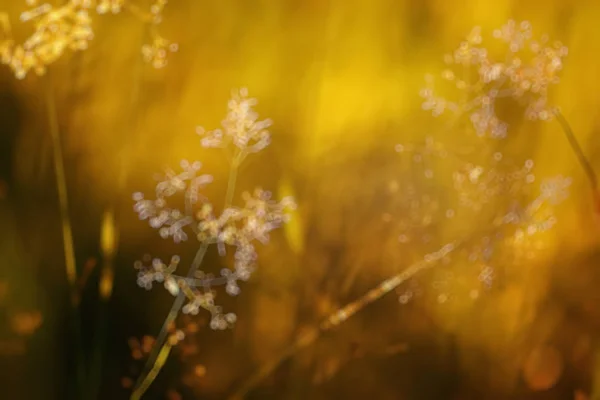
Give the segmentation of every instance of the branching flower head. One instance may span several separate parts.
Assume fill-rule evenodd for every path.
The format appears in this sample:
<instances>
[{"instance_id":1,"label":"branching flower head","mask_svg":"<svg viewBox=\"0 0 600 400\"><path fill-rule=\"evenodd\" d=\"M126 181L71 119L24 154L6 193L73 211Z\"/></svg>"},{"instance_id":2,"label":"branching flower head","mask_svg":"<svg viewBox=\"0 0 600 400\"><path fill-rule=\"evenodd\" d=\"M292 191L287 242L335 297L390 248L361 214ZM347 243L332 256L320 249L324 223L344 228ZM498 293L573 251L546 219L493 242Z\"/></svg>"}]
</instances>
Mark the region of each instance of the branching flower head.
<instances>
[{"instance_id":1,"label":"branching flower head","mask_svg":"<svg viewBox=\"0 0 600 400\"><path fill-rule=\"evenodd\" d=\"M193 270L184 277L175 274L181 259L174 257L168 265L158 258L136 263L138 271L138 284L149 290L154 282L161 282L172 295L184 294L189 302L181 309L185 313L197 314L202 307L212 314L211 327L215 329L225 329L235 321L235 314L223 314L221 308L214 303L216 286L225 286L225 291L232 296L240 292L238 282L248 280L255 269L257 260L256 241L266 244L272 231L288 221L287 210L296 206L292 198L286 198L279 202L272 199L272 194L260 188L242 194L243 206L227 205L220 214L216 213L213 204L199 192L213 180L212 176L198 173L201 167L199 162L191 163L185 160L180 163L183 171L178 173L169 169L155 186L155 199L146 199L142 193L134 193L134 209L142 220L148 220L151 227L158 229L162 238L172 238L176 243L183 242L194 236L204 246L216 244L221 255L225 255L227 247L235 248L233 269L224 268L218 277L200 270ZM214 132L207 134L203 140L210 138L211 147L219 147L233 144L239 155L258 151L268 145L269 135L266 131L267 122L256 122L259 116L250 108L256 101L247 97L247 90L234 93L229 105L229 113L223 124L226 134L218 140ZM180 209L171 205L179 197L183 197L184 208Z\"/></svg>"},{"instance_id":2,"label":"branching flower head","mask_svg":"<svg viewBox=\"0 0 600 400\"><path fill-rule=\"evenodd\" d=\"M468 159L450 156L451 152L440 143L428 137L430 146L420 146L416 144L403 144L396 147L397 151L410 162L409 173L403 180L396 181L394 203L388 220L398 237L398 244L402 249L402 256L426 260L441 246L448 243L460 244L461 251L450 254L441 260L446 267L432 270L434 277L432 286L441 304L451 299L452 285L465 285L475 299L482 289L489 290L508 264L528 260L538 254L533 252L542 242L541 236L556 225L556 206L567 198L571 179L560 175L543 179L536 178L533 160L529 159L517 164L499 152L489 155L478 152ZM399 301L404 304L419 290L411 288L401 293ZM431 176L438 176L438 181L432 181ZM456 279L459 269L461 278Z\"/></svg>"},{"instance_id":3,"label":"branching flower head","mask_svg":"<svg viewBox=\"0 0 600 400\"><path fill-rule=\"evenodd\" d=\"M178 51L178 44L171 42L158 34L154 34L151 44L145 44L142 48L142 54L145 62L152 64L153 68L159 69L166 66L169 53L173 53Z\"/></svg>"},{"instance_id":4,"label":"branching flower head","mask_svg":"<svg viewBox=\"0 0 600 400\"><path fill-rule=\"evenodd\" d=\"M201 143L203 147L224 147L231 143L241 151L248 153L258 152L268 146L270 142L270 134L267 129L273 122L269 119L258 121L258 115L252 108L257 104L257 100L253 98L249 98L247 89L243 88L238 91L234 91L228 105L229 112L226 117L222 122L223 129L217 129L210 131L205 131L203 127L197 127L197 132L202 138Z\"/></svg>"},{"instance_id":5,"label":"branching flower head","mask_svg":"<svg viewBox=\"0 0 600 400\"><path fill-rule=\"evenodd\" d=\"M91 19L89 15L89 7L84 2L76 1L71 1L61 7L54 7L47 2L22 13L20 18L22 22L33 22L35 31L22 45L15 45L13 41L9 39L3 46L2 62L10 66L17 78L22 79L32 69L39 75L44 74L47 66L53 63L68 50L85 50L88 46L88 42L94 37L91 25Z\"/></svg>"},{"instance_id":6,"label":"branching flower head","mask_svg":"<svg viewBox=\"0 0 600 400\"><path fill-rule=\"evenodd\" d=\"M189 235L184 231L186 227L193 224L194 220L193 216L188 214L190 210L202 197L198 191L213 180L212 176L204 174L197 177L196 173L201 169L201 163L197 162L190 164L186 159L180 163L184 171L178 174L171 170L167 170L164 176L157 184L155 190L156 198L152 200L146 199L142 193L138 192L133 195L135 202L134 209L142 220L148 220L151 227L158 229L162 238L172 237L176 243L187 240ZM167 199L179 193L183 193L188 207L187 213L170 207Z\"/></svg>"},{"instance_id":7,"label":"branching flower head","mask_svg":"<svg viewBox=\"0 0 600 400\"><path fill-rule=\"evenodd\" d=\"M467 151L452 151L453 147L460 147L454 137L451 143L441 143L428 135L424 145L415 143L396 145L396 151L406 156L411 163L411 177L421 167L423 182L396 183L394 190L403 194L397 200L400 211L397 227L399 235L398 242L410 252L419 244L427 252L445 242L459 232L462 252L455 257L468 257L453 265L475 266L478 280L489 288L497 275L496 266L507 262L506 254L516 254L516 249L539 244L539 234L552 228L556 222L554 208L567 197L571 179L558 176L543 180L540 185L533 170L534 160L528 159L516 163L494 147ZM420 92L425 101L422 106L436 117L445 113L453 114L455 120L467 115L478 136L506 137L509 126L498 115L500 102L506 100L524 105L526 117L533 120L549 120L555 115L556 110L548 105L549 88L559 82L559 75L568 49L558 42L548 46L546 37L534 41L529 23L510 21L492 34L506 50L500 60L492 58L492 51L482 45L483 41L480 28L475 28L461 45L451 54L444 56L448 67L442 74L442 78L459 93L456 100L448 100L435 92L433 77L427 76L428 86ZM473 231L465 236L461 226L445 228L444 220L457 219L474 221ZM437 288L446 287L451 272L440 270ZM448 298L447 293L441 293L438 301L445 302ZM439 175L445 177L434 182L432 178ZM443 261L447 264L453 262L447 256ZM401 301L411 297L404 294Z\"/></svg>"},{"instance_id":8,"label":"branching flower head","mask_svg":"<svg viewBox=\"0 0 600 400\"><path fill-rule=\"evenodd\" d=\"M128 0L99 0L96 9L99 14L105 14L109 13L116 14L120 13L123 9L127 9L140 20L150 25L151 43L143 45L141 50L144 61L150 64L156 69L160 69L166 66L169 53L173 53L178 51L178 44L170 41L165 38L158 33L158 26L162 23L163 17L163 10L167 4L167 0L154 0L150 6L149 12L144 12Z\"/></svg>"},{"instance_id":9,"label":"branching flower head","mask_svg":"<svg viewBox=\"0 0 600 400\"><path fill-rule=\"evenodd\" d=\"M424 110L430 110L435 117L449 111L457 116L467 113L477 134L481 136L488 135L498 138L506 137L508 124L497 116L497 106L500 99L509 98L515 100L525 107L525 116L529 119L550 120L553 115L553 109L548 102L548 92L550 87L560 81L559 74L563 66L563 60L569 51L560 41L549 45L547 35L535 41L529 21L519 23L509 20L505 25L493 32L493 37L504 44L506 50L499 60L492 58L491 51L482 46L483 40L480 27L476 27L453 53L445 56L444 60L448 67L442 74L442 79L456 88L460 94L458 100L449 100L436 93L433 76L427 76L427 87L421 91L421 95L425 100L422 106Z\"/></svg>"},{"instance_id":10,"label":"branching flower head","mask_svg":"<svg viewBox=\"0 0 600 400\"><path fill-rule=\"evenodd\" d=\"M32 8L21 14L20 20L25 23L30 22L34 23L34 32L21 44L17 44L12 37L8 20L4 15L0 13L0 27L3 31L0 37L0 61L11 68L18 79L23 79L31 70L38 75L45 75L46 68L55 62L69 50L74 51L79 51L87 49L90 41L94 38L90 13L95 8L99 15L109 13L116 14L126 9L143 22L151 25L152 44L144 45L142 49L144 60L150 63L157 69L166 66L168 53L176 52L178 48L177 43L172 43L160 35L157 31L157 26L162 22L162 13L167 1L163 0L155 0L147 14L127 0L70 0L59 6L53 6L49 3L38 4L38 0L28 0L26 4Z\"/></svg>"}]
</instances>

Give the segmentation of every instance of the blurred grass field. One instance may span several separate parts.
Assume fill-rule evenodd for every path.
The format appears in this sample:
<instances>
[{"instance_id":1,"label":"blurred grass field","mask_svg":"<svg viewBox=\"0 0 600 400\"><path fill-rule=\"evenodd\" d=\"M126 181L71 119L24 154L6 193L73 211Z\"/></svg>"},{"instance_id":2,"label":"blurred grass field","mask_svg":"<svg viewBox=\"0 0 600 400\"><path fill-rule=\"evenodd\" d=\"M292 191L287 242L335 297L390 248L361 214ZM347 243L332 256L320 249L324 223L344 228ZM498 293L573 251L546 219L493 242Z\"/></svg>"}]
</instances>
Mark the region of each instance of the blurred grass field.
<instances>
[{"instance_id":1,"label":"blurred grass field","mask_svg":"<svg viewBox=\"0 0 600 400\"><path fill-rule=\"evenodd\" d=\"M103 213L112 208L116 216L115 272L99 398L128 398L128 383L139 371L127 340L157 333L172 301L168 294L142 291L137 287L133 262L145 253L193 255L194 249L177 250L138 220L132 210L131 192L152 188L152 174L183 159L200 160L217 181L207 195L220 197L225 190L228 163L218 153L201 148L194 127L216 128L225 114L230 88L245 87L259 100L258 113L273 120L272 145L241 170L240 191L259 185L278 193L295 195L299 206L291 223L260 251L260 270L238 297L225 303L239 314L235 330L215 333L204 326L207 321L183 322L200 328L168 363L148 394L148 399L221 399L234 392L256 368L270 361L302 331L404 267L411 255L402 254L385 220L394 196L389 183L401 177L395 143L423 138L440 124L423 111L418 93L428 72L438 73L443 68L443 54L452 51L476 24L489 33L510 18L530 21L536 34L546 33L570 48L560 82L552 91L551 102L561 107L596 171L600 170L600 1L543 1L289 0L172 0L165 8L161 33L180 47L159 71L141 63L140 49L148 37L143 24L125 13L93 17L95 36L86 51L66 55L50 67L63 146L78 268L83 271L86 260L96 259L82 295L84 349L91 355L102 259L101 232ZM600 233L584 176L556 122L511 125L510 150L518 157L534 159L538 175L564 174L574 178L569 199L556 212L558 223L529 261L506 265L512 280L475 303L461 300L446 306L418 298L403 306L392 293L288 360L248 395L248 399L315 399L371 397L381 399L595 399L600 395L598 356L598 239ZM45 77L30 76L19 82L5 65L0 71L0 373L0 389L14 399L67 399L74 353L67 333L68 299L44 92ZM8 13L16 41L27 37L32 26L18 22L19 13L26 9L25 1L0 0L0 10ZM209 263L221 265L216 254L208 254ZM469 292L454 291L457 298L468 298ZM460 145L461 134L447 139Z\"/></svg>"}]
</instances>

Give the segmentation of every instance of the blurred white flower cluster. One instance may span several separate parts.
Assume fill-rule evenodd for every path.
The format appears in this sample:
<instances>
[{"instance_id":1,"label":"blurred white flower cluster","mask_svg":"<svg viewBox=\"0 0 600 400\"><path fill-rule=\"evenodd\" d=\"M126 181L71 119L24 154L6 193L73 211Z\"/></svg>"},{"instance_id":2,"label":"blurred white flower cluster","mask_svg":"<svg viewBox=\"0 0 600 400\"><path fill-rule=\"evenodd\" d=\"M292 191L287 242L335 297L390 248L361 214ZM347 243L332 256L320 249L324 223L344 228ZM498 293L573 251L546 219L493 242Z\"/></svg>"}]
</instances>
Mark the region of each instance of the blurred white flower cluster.
<instances>
[{"instance_id":1,"label":"blurred white flower cluster","mask_svg":"<svg viewBox=\"0 0 600 400\"><path fill-rule=\"evenodd\" d=\"M20 21L24 23L32 22L34 26L34 32L21 44L16 43L12 36L11 27L8 17L0 12L0 61L11 68L18 79L23 79L31 70L38 75L44 75L47 67L56 61L69 50L74 51L79 51L87 49L89 43L94 37L90 12L95 9L100 14L112 13L116 14L126 10L143 22L152 25L152 44L143 46L142 50L145 60L157 68L165 66L168 53L177 51L177 44L169 42L156 32L156 28L162 20L162 12L167 0L155 0L151 6L149 13L145 13L136 6L125 0L70 0L59 6L54 6L46 2L41 4L36 0L27 0L27 5L31 8L20 14Z\"/></svg>"},{"instance_id":2,"label":"blurred white flower cluster","mask_svg":"<svg viewBox=\"0 0 600 400\"><path fill-rule=\"evenodd\" d=\"M518 202L513 203L512 209L503 215L501 219L497 219L495 225L512 225L516 227L512 237L515 241L521 241L525 238L551 229L556 223L556 219L553 207L564 201L569 195L568 190L572 182L571 178L560 175L544 179L540 184L539 194L532 200L521 206Z\"/></svg>"},{"instance_id":3,"label":"blurred white flower cluster","mask_svg":"<svg viewBox=\"0 0 600 400\"><path fill-rule=\"evenodd\" d=\"M48 3L38 5L33 1L27 2L32 8L22 13L19 19L23 22L34 22L34 33L26 39L23 44L16 44L10 36L9 25L6 20L5 25L6 37L0 44L0 50L2 58L2 63L7 65L11 68L18 79L23 79L31 69L40 76L44 74L47 66L53 63L68 50L76 51L86 49L90 40L94 37L91 25L91 20L88 7L81 1L70 1L59 7L55 7Z\"/></svg>"},{"instance_id":4,"label":"blurred white flower cluster","mask_svg":"<svg viewBox=\"0 0 600 400\"><path fill-rule=\"evenodd\" d=\"M464 286L475 300L482 290L490 290L508 264L529 261L538 255L544 234L557 224L556 206L566 199L572 179L561 175L539 179L534 172L534 160L526 159L523 163L513 161L507 154L482 148L468 156L458 156L442 143L428 137L425 144L405 143L395 146L403 159L405 179L394 180L388 189L395 194L392 206L385 218L397 235L404 257L421 259L422 254L429 254L443 244L459 243L462 251L443 257L445 267L435 272L432 287L441 304L451 300L454 291L465 293L456 287ZM413 287L401 292L399 300L403 305L423 290L413 283Z\"/></svg>"},{"instance_id":5,"label":"blurred white flower cluster","mask_svg":"<svg viewBox=\"0 0 600 400\"><path fill-rule=\"evenodd\" d=\"M251 153L260 151L269 145L270 141L270 135L267 130L273 122L269 119L258 121L258 114L251 108L258 103L255 98L249 98L247 89L243 88L238 91L234 91L228 105L228 113L222 124L223 129L216 129L211 131L207 131L202 127L197 127L197 133L202 136L201 143L203 147L225 147L231 143L245 153Z\"/></svg>"},{"instance_id":6,"label":"blurred white flower cluster","mask_svg":"<svg viewBox=\"0 0 600 400\"><path fill-rule=\"evenodd\" d=\"M560 42L548 43L549 39L545 34L538 40L534 39L530 23L526 21L518 23L510 19L505 25L493 32L493 37L501 42L507 47L499 60L492 58L492 51L482 46L483 40L480 27L476 27L452 54L448 54L443 58L448 67L441 75L442 79L459 92L458 99L448 99L438 93L434 84L434 78L428 74L426 78L427 86L421 90L421 95L424 99L423 109L431 111L434 116L439 116L447 111L458 116L468 114L476 133L480 136L489 135L496 138L505 138L508 126L497 114L497 106L499 99L512 98L525 107L525 117L534 120L550 120L553 115L553 109L548 103L548 89L559 82L559 74L563 66L563 60L569 50Z\"/></svg>"},{"instance_id":7,"label":"blurred white flower cluster","mask_svg":"<svg viewBox=\"0 0 600 400\"><path fill-rule=\"evenodd\" d=\"M242 194L243 206L239 207L227 204L219 215L207 198L201 195L200 190L212 181L212 176L198 173L201 167L199 162L191 163L185 160L181 164L183 171L179 173L169 170L156 186L154 199L146 199L142 193L132 195L135 202L134 209L142 220L148 220L151 227L158 229L162 238L171 238L177 243L185 241L192 235L203 245L217 244L220 255L225 255L227 247L235 248L233 269L223 269L218 277L200 270L194 271L192 275L184 277L175 274L180 258L175 256L168 265L159 259L140 261L135 266L139 271L137 284L149 290L154 282L161 282L172 295L184 294L189 302L181 309L185 313L197 314L201 308L208 310L212 316L211 328L216 329L225 329L235 321L235 314L223 315L219 306L215 305L215 287L224 286L227 293L233 296L240 292L238 281L247 281L256 267L257 255L254 242L258 241L264 244L268 242L270 232L288 221L289 216L285 210L296 207L292 198L285 198L278 202L272 199L271 193L260 188ZM229 141L221 144L232 143L237 147L237 157L241 161L246 153L260 150L257 145L262 139L255 140L257 136L269 137L263 128L257 129L257 115L250 106L256 103L247 101L245 96L235 96L229 104L230 112L224 125L234 127L226 131ZM178 195L182 195L185 206L183 210L171 206L171 200ZM248 93L244 88L240 93ZM269 142L263 142L263 147Z\"/></svg>"},{"instance_id":8,"label":"blurred white flower cluster","mask_svg":"<svg viewBox=\"0 0 600 400\"><path fill-rule=\"evenodd\" d=\"M533 259L543 246L541 235L556 225L555 206L567 198L571 179L560 176L539 179L534 172L534 159L500 151L495 140L506 137L509 127L502 113L517 105L523 107L525 117L531 120L548 120L561 114L548 104L549 88L560 81L559 76L568 49L559 42L549 44L546 36L534 40L530 23L510 21L492 33L497 44L484 46L480 28L476 27L453 53L444 57L447 68L435 86L433 76L426 76L427 87L421 90L422 108L431 112L435 117L445 114L451 115L449 127L442 131L443 143L428 135L423 143L404 143L396 145L395 150L403 156L403 165L407 166L406 179L393 181L389 191L398 194L395 198L395 212L386 214L386 221L395 221L398 241L406 253L414 252L417 258L450 241L459 243L462 251L442 260L445 265L453 264L455 272L447 268L435 273L434 290L439 291L438 302L445 302L451 299L451 286L467 284L473 298L478 298L480 286L489 289L508 264ZM445 134L463 119L468 119L467 126L472 126L476 135L474 145L464 147L460 138ZM571 146L584 165L586 160L564 120L562 124ZM411 289L401 295L400 301L405 304L417 291ZM459 267L468 270L457 280L456 273ZM477 282L469 282L469 277L477 277ZM595 188L595 176L589 179ZM475 268L475 275L469 268Z\"/></svg>"}]
</instances>

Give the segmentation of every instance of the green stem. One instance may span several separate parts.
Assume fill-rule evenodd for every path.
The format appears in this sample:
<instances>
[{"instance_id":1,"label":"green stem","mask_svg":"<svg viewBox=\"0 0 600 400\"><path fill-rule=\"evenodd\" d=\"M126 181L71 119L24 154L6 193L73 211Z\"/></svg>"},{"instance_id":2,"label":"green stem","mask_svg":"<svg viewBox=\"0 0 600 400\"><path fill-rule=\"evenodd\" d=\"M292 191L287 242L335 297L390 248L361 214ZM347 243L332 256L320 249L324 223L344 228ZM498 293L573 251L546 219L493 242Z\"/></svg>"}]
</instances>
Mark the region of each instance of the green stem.
<instances>
[{"instance_id":1,"label":"green stem","mask_svg":"<svg viewBox=\"0 0 600 400\"><path fill-rule=\"evenodd\" d=\"M180 290L163 324L152 351L149 356L148 360L131 396L129 400L137 400L141 398L154 380L166 362L166 356L170 351L170 345L167 340L170 326L175 320L185 300L185 294ZM196 271L200 266L208 248L209 243L203 243L197 252L193 262L188 272L187 277L189 278L193 277Z\"/></svg>"},{"instance_id":2,"label":"green stem","mask_svg":"<svg viewBox=\"0 0 600 400\"><path fill-rule=\"evenodd\" d=\"M80 396L84 393L85 363L81 333L81 322L78 308L79 302L79 296L77 286L77 279L76 262L72 229L69 213L67 187L61 140L54 94L53 79L49 70L46 82L46 100L49 128L52 141L53 158L60 213L66 275L69 288L69 294L71 306L71 327L73 332L76 349L76 391Z\"/></svg>"},{"instance_id":3,"label":"green stem","mask_svg":"<svg viewBox=\"0 0 600 400\"><path fill-rule=\"evenodd\" d=\"M171 343L167 340L160 348L157 355L156 360L151 369L147 374L144 380L140 385L136 391L131 395L131 400L136 400L140 399L142 395L146 392L152 382L153 382L164 365L170 354L172 347Z\"/></svg>"},{"instance_id":4,"label":"green stem","mask_svg":"<svg viewBox=\"0 0 600 400\"><path fill-rule=\"evenodd\" d=\"M67 280L72 289L76 284L77 278L76 265L73 241L73 237L69 213L67 187L60 135L57 117L56 107L54 98L52 78L49 71L47 79L46 98L49 128L52 141L55 176L58 195L63 241L63 247Z\"/></svg>"},{"instance_id":5,"label":"green stem","mask_svg":"<svg viewBox=\"0 0 600 400\"><path fill-rule=\"evenodd\" d=\"M241 151L232 159L229 175L226 195L224 208L228 208L232 205L235 189L239 167L244 158L245 154Z\"/></svg>"},{"instance_id":6,"label":"green stem","mask_svg":"<svg viewBox=\"0 0 600 400\"><path fill-rule=\"evenodd\" d=\"M168 340L168 333L169 327L175 320L185 300L185 294L180 290L165 320L146 364L143 372L137 382L134 390L130 397L130 400L139 400L144 394L158 375L165 363L170 353L172 347ZM236 184L239 166L245 157L245 153L241 150L233 159L229 175L225 203L225 208L230 207L232 203ZM192 278L201 264L210 243L205 241L198 251L187 275L187 278Z\"/></svg>"}]
</instances>

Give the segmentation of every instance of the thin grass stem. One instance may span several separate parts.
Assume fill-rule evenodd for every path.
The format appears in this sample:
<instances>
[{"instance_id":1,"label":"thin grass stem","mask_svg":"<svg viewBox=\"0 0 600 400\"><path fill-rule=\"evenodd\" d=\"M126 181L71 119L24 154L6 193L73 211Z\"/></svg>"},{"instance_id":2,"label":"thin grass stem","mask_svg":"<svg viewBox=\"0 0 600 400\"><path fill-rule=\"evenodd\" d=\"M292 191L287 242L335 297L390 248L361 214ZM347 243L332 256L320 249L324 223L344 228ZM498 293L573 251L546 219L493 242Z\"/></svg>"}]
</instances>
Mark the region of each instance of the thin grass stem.
<instances>
[{"instance_id":1,"label":"thin grass stem","mask_svg":"<svg viewBox=\"0 0 600 400\"><path fill-rule=\"evenodd\" d=\"M181 290L177 295L175 300L163 324L159 334L156 339L155 344L150 354L147 362L141 375L136 384L135 388L130 397L130 400L137 400L141 398L155 379L162 368L170 351L171 346L168 341L169 328L174 322L185 300L185 294ZM197 252L193 262L187 274L187 278L192 278L202 262L208 248L209 243L203 243Z\"/></svg>"},{"instance_id":2,"label":"thin grass stem","mask_svg":"<svg viewBox=\"0 0 600 400\"><path fill-rule=\"evenodd\" d=\"M71 222L69 212L67 185L59 126L56 107L52 74L49 70L46 79L46 100L49 129L52 141L53 159L55 174L55 178L58 195L65 264L65 270L69 291L69 296L71 307L71 326L74 337L76 358L75 362L76 374L76 392L80 396L84 393L85 371L85 361L81 333L81 322L78 308L79 302L76 262Z\"/></svg>"},{"instance_id":3,"label":"thin grass stem","mask_svg":"<svg viewBox=\"0 0 600 400\"><path fill-rule=\"evenodd\" d=\"M560 111L556 110L555 114L562 129L569 142L570 146L577 158L586 175L592 189L596 194L598 190L598 186L597 177L590 163L584 153L569 123Z\"/></svg>"},{"instance_id":4,"label":"thin grass stem","mask_svg":"<svg viewBox=\"0 0 600 400\"><path fill-rule=\"evenodd\" d=\"M244 152L239 152L232 158L231 164L226 193L225 199L224 208L228 208L232 205L233 199L235 192L236 183L240 164L243 160L244 156Z\"/></svg>"},{"instance_id":5,"label":"thin grass stem","mask_svg":"<svg viewBox=\"0 0 600 400\"><path fill-rule=\"evenodd\" d=\"M138 108L143 77L143 58L140 53L136 60L130 99L130 106L131 116L124 128L122 145L117 162L119 164L115 197L104 214L111 215L114 242L109 254L103 248L103 266L100 273L99 284L99 299L96 322L94 330L95 334L90 366L87 395L90 400L98 399L102 376L103 357L106 344L106 336L108 332L108 322L109 316L108 309L110 300L112 296L112 286L114 282L114 264L119 245L119 226L114 223L114 215L120 209L118 205L125 188L129 171L129 163L127 157L133 135L137 130L139 119ZM147 31L146 25L144 25L141 42L144 43ZM111 290L106 289L110 283Z\"/></svg>"},{"instance_id":6,"label":"thin grass stem","mask_svg":"<svg viewBox=\"0 0 600 400\"><path fill-rule=\"evenodd\" d=\"M168 340L168 331L170 326L175 320L182 306L185 299L184 291L180 291L176 298L156 340L154 347L149 357L143 372L139 379L129 400L139 400L147 390L158 375L165 363L172 347ZM239 152L232 160L227 186L227 190L225 198L225 208L231 206L235 190L239 167L245 156L244 152ZM190 269L187 275L186 280L192 279L195 273L201 264L210 243L211 242L204 242L198 251Z\"/></svg>"},{"instance_id":7,"label":"thin grass stem","mask_svg":"<svg viewBox=\"0 0 600 400\"><path fill-rule=\"evenodd\" d=\"M265 364L247 379L234 394L230 396L228 400L240 400L263 380L272 374L281 363L295 354L301 349L313 344L320 335L341 324L366 307L384 296L420 272L433 266L441 259L457 249L464 241L457 244L446 244L437 251L426 256L420 261L413 264L401 272L385 280L356 300L348 304L331 314L317 326L300 335L291 345L271 361Z\"/></svg>"}]
</instances>

